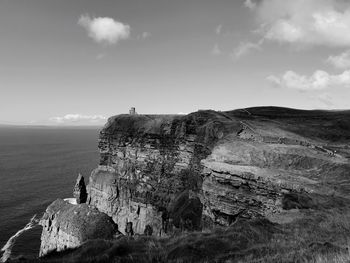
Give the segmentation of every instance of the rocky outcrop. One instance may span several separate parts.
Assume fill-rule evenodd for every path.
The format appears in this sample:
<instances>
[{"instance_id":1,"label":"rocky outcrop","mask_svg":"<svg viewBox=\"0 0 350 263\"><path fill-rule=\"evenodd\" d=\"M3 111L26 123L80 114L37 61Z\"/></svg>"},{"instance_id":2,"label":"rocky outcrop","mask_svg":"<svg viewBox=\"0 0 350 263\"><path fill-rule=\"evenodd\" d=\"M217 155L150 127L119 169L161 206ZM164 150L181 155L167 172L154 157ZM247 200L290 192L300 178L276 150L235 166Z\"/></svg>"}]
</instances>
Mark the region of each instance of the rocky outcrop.
<instances>
[{"instance_id":1,"label":"rocky outcrop","mask_svg":"<svg viewBox=\"0 0 350 263\"><path fill-rule=\"evenodd\" d=\"M214 116L209 113L199 117L194 114L184 120L181 116L157 115L122 115L112 118L101 132L99 144L101 155L100 165L91 175L88 187L88 203L111 216L120 227L122 232L128 222L132 222L135 233L144 233L146 226L152 227L154 235L166 235L169 228L165 228L173 218L168 208L172 201L185 191L192 190L193 195L198 195L201 184L201 160L210 153L210 146L214 140L223 136L225 129L219 130L215 123L207 119ZM194 228L200 229L200 225L196 222L192 222ZM240 124L237 122L237 132ZM181 219L186 222L186 217Z\"/></svg>"},{"instance_id":2,"label":"rocky outcrop","mask_svg":"<svg viewBox=\"0 0 350 263\"><path fill-rule=\"evenodd\" d=\"M77 205L78 204L85 203L87 198L87 194L86 187L85 183L84 178L81 174L79 174L75 184L73 192L73 196L76 200Z\"/></svg>"},{"instance_id":3,"label":"rocky outcrop","mask_svg":"<svg viewBox=\"0 0 350 263\"><path fill-rule=\"evenodd\" d=\"M39 256L43 256L54 251L61 251L70 248L74 248L79 246L88 239L96 239L100 238L105 239L112 239L115 235L119 233L117 226L109 216L86 204L73 205L61 199L56 199L46 210L40 222L43 228L41 239L41 244Z\"/></svg>"},{"instance_id":4,"label":"rocky outcrop","mask_svg":"<svg viewBox=\"0 0 350 263\"><path fill-rule=\"evenodd\" d=\"M349 153L341 142L346 144L350 141L348 112L333 113L312 111L301 111L279 108L255 108L228 112L200 111L185 116L171 115L120 115L110 118L100 134L99 146L101 159L99 167L91 173L88 188L88 203L111 216L123 232L128 222L132 222L134 232L142 234L151 226L153 235L165 235L172 229L190 230L210 227L214 224L229 225L238 217L258 217L280 212L283 208L282 201L285 194L296 193L334 195L335 189L347 191L347 187L339 186L338 179L348 181L349 159L345 156ZM180 213L171 208L174 202L185 193L190 193L186 199L197 200L186 203L197 204ZM340 148L343 154L331 154L323 149ZM327 122L327 131L322 127Z\"/></svg>"}]
</instances>

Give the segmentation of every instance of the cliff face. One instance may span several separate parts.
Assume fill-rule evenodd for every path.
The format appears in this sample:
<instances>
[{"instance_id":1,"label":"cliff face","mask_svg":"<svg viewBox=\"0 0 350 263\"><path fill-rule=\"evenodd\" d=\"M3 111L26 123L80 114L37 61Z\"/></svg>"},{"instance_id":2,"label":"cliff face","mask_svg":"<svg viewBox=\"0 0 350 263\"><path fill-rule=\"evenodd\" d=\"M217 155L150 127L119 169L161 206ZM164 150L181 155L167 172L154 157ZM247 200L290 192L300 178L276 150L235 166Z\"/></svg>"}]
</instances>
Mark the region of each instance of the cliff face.
<instances>
[{"instance_id":1,"label":"cliff face","mask_svg":"<svg viewBox=\"0 0 350 263\"><path fill-rule=\"evenodd\" d=\"M88 239L96 239L100 238L107 239L112 239L118 232L116 224L106 214L99 212L96 208L90 207L86 204L73 205L61 199L56 199L46 210L40 222L43 228L41 239L41 244L39 256L43 256L52 251L61 251L70 248L74 248L79 246Z\"/></svg>"},{"instance_id":2,"label":"cliff face","mask_svg":"<svg viewBox=\"0 0 350 263\"><path fill-rule=\"evenodd\" d=\"M201 160L210 153L210 146L215 139L223 136L222 131L215 127L214 121L208 125L209 118L214 116L208 114L199 118L195 116L184 119L180 116L121 115L110 119L108 123L101 132L99 146L101 154L100 167L93 171L88 187L88 203L95 206L100 210L113 217L123 233L127 222L132 222L135 233L143 233L147 225L151 226L154 234L161 235L168 231L168 226L172 220L178 228L184 227L186 219L185 215L191 213L193 204L197 204L196 215L186 215L191 218L192 229L200 229L201 207L200 198L198 194L201 187ZM181 205L182 212L179 216L177 211L171 211L171 206L175 207ZM180 204L173 202L181 195ZM210 129L210 133L205 130Z\"/></svg>"},{"instance_id":3,"label":"cliff face","mask_svg":"<svg viewBox=\"0 0 350 263\"><path fill-rule=\"evenodd\" d=\"M162 236L174 231L199 229L210 227L214 224L229 225L235 221L237 217L254 217L267 216L281 211L292 194L297 196L307 194L309 199L320 195L345 196L349 194L349 170L350 112L302 111L270 107L268 108L254 108L227 112L201 111L184 116L172 115L120 115L110 118L100 134L99 145L101 159L99 167L91 173L88 188L88 203L112 217L118 225L121 232L126 233L127 225L132 227L135 233L144 233L145 229L152 229L153 234ZM301 206L297 201L288 208Z\"/></svg>"}]
</instances>

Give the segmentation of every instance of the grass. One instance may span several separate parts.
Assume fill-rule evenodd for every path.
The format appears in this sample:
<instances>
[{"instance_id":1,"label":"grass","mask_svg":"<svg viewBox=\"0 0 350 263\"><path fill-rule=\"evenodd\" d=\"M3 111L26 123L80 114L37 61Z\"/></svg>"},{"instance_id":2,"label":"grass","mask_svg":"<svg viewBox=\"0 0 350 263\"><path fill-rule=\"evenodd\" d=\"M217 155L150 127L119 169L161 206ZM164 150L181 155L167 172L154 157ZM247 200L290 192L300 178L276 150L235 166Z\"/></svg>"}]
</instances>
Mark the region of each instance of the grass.
<instances>
[{"instance_id":1,"label":"grass","mask_svg":"<svg viewBox=\"0 0 350 263\"><path fill-rule=\"evenodd\" d=\"M174 262L178 263L185 262L243 262L258 263L281 262L310 262L319 263L328 262L341 263L350 262L349 248L350 244L350 210L343 208L334 208L325 210L300 210L301 216L295 218L293 222L277 224L265 219L257 219L249 220L241 219L229 227L217 227L209 231L185 233L167 238L162 238L139 236L132 238L123 237L117 240L89 240L79 248L60 253L53 253L44 258L40 259L40 262L84 262L88 263L93 262L103 263L108 262L160 262ZM22 260L20 262L31 262L31 260Z\"/></svg>"}]
</instances>

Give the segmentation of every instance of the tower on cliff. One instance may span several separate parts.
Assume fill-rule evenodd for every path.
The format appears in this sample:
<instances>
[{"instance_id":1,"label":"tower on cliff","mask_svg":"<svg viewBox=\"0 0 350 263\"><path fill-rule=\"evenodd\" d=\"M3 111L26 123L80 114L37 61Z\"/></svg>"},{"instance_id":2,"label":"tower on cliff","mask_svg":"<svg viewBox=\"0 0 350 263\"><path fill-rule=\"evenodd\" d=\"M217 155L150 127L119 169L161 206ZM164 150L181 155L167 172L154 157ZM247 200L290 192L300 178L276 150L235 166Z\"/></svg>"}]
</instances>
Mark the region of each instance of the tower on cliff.
<instances>
[{"instance_id":1,"label":"tower on cliff","mask_svg":"<svg viewBox=\"0 0 350 263\"><path fill-rule=\"evenodd\" d=\"M129 111L129 114L132 115L136 115L136 112L135 107L131 107Z\"/></svg>"}]
</instances>

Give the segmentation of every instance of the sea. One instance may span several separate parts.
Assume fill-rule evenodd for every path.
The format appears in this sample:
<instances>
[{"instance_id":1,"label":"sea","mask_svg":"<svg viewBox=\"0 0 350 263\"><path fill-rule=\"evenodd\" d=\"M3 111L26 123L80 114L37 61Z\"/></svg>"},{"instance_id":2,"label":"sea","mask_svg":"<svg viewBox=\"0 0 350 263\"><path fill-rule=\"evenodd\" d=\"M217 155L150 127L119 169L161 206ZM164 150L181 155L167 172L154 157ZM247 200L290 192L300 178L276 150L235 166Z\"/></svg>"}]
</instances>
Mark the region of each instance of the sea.
<instances>
[{"instance_id":1,"label":"sea","mask_svg":"<svg viewBox=\"0 0 350 263\"><path fill-rule=\"evenodd\" d=\"M98 139L99 127L30 127L5 126L0 128L0 263L9 258L28 257L38 257L42 227L37 224L48 205L58 198L68 198L72 196L75 180L80 172L85 178L86 184L92 170L97 167L99 158L97 145Z\"/></svg>"}]
</instances>

